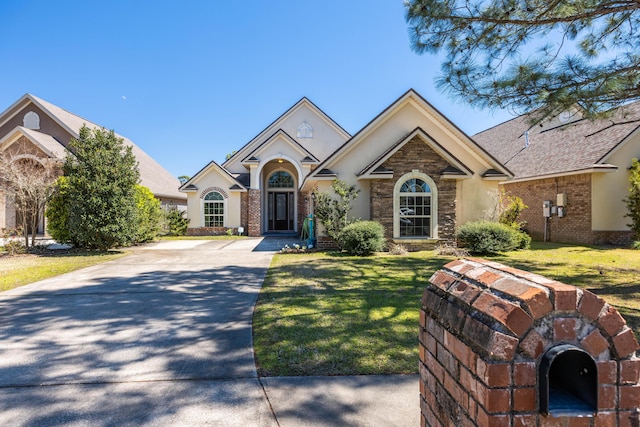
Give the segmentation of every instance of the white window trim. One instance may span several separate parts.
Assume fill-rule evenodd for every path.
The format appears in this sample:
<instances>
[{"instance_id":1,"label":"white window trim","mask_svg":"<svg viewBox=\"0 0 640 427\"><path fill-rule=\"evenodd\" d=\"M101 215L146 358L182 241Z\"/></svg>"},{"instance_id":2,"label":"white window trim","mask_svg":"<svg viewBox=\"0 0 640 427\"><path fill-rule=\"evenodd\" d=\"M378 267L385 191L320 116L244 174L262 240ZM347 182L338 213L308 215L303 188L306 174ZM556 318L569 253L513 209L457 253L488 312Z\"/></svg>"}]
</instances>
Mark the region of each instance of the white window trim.
<instances>
[{"instance_id":1,"label":"white window trim","mask_svg":"<svg viewBox=\"0 0 640 427\"><path fill-rule=\"evenodd\" d=\"M204 209L205 203L209 201L205 200L206 195L212 192L216 192L220 194L223 198L222 202L223 204L223 227L225 227L228 222L227 217L228 203L228 197L226 197L226 194L214 189L208 191L201 197L200 202L200 209L201 223L203 228L210 228L206 226Z\"/></svg>"},{"instance_id":2,"label":"white window trim","mask_svg":"<svg viewBox=\"0 0 640 427\"><path fill-rule=\"evenodd\" d=\"M423 240L438 239L438 191L435 182L427 175L416 170L413 171L404 175L397 180L393 192L393 238L396 239ZM431 190L431 237L404 236L400 236L400 191L403 184L410 179L420 179L427 183Z\"/></svg>"}]
</instances>

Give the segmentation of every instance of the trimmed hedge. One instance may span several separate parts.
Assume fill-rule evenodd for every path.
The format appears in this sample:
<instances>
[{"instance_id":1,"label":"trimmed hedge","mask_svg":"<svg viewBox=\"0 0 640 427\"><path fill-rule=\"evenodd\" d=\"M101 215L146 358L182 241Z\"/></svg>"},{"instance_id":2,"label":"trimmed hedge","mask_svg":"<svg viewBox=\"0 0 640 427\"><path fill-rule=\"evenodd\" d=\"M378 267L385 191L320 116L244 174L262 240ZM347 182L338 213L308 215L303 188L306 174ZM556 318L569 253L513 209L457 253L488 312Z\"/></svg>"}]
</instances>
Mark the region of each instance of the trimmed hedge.
<instances>
[{"instance_id":1,"label":"trimmed hedge","mask_svg":"<svg viewBox=\"0 0 640 427\"><path fill-rule=\"evenodd\" d=\"M524 232L504 224L486 221L477 221L475 222L469 222L459 227L456 237L460 245L472 253L481 254L494 254L512 250L529 248L531 240L530 236Z\"/></svg>"},{"instance_id":2,"label":"trimmed hedge","mask_svg":"<svg viewBox=\"0 0 640 427\"><path fill-rule=\"evenodd\" d=\"M385 245L384 232L384 228L380 223L373 221L358 221L343 228L340 234L340 241L342 248L352 255L361 256L366 256L384 250Z\"/></svg>"}]
</instances>

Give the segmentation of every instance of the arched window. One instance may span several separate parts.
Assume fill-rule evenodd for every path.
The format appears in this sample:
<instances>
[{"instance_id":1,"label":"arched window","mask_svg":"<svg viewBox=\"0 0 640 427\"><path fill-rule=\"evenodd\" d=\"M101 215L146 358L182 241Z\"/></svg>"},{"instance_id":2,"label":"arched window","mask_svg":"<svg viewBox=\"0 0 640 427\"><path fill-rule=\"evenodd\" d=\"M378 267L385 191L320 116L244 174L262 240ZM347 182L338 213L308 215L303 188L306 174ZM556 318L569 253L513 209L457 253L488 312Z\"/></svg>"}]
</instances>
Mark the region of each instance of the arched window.
<instances>
[{"instance_id":1,"label":"arched window","mask_svg":"<svg viewBox=\"0 0 640 427\"><path fill-rule=\"evenodd\" d=\"M25 114L25 115L23 119L23 125L25 128L37 130L40 129L40 119L37 113L33 112L34 111L30 111Z\"/></svg>"},{"instance_id":2,"label":"arched window","mask_svg":"<svg viewBox=\"0 0 640 427\"><path fill-rule=\"evenodd\" d=\"M294 181L292 175L285 171L277 171L272 174L269 178L268 183L268 188L294 188Z\"/></svg>"},{"instance_id":3,"label":"arched window","mask_svg":"<svg viewBox=\"0 0 640 427\"><path fill-rule=\"evenodd\" d=\"M297 131L297 137L300 138L312 138L313 136L313 129L309 123L305 122L303 122L298 126Z\"/></svg>"},{"instance_id":4,"label":"arched window","mask_svg":"<svg viewBox=\"0 0 640 427\"><path fill-rule=\"evenodd\" d=\"M394 237L406 238L410 237L417 238L436 238L437 212L437 199L435 183L426 175L415 172L403 176L396 184L394 198L395 211L394 220Z\"/></svg>"},{"instance_id":5,"label":"arched window","mask_svg":"<svg viewBox=\"0 0 640 427\"><path fill-rule=\"evenodd\" d=\"M204 227L224 227L224 198L218 191L210 191L204 198Z\"/></svg>"}]
</instances>

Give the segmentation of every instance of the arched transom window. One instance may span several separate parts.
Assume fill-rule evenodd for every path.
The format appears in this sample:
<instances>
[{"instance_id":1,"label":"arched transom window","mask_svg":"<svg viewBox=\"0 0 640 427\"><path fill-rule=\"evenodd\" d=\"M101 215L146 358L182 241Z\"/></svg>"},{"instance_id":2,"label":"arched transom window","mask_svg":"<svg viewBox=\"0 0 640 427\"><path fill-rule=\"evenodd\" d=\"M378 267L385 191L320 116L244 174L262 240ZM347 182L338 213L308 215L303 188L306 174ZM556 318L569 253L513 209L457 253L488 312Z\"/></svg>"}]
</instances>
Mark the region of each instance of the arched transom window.
<instances>
[{"instance_id":1,"label":"arched transom window","mask_svg":"<svg viewBox=\"0 0 640 427\"><path fill-rule=\"evenodd\" d=\"M204 227L224 227L224 198L218 191L211 191L204 196Z\"/></svg>"},{"instance_id":2,"label":"arched transom window","mask_svg":"<svg viewBox=\"0 0 640 427\"><path fill-rule=\"evenodd\" d=\"M285 171L277 171L272 174L269 178L268 183L268 187L273 188L294 188L294 181L292 175Z\"/></svg>"},{"instance_id":3,"label":"arched transom window","mask_svg":"<svg viewBox=\"0 0 640 427\"><path fill-rule=\"evenodd\" d=\"M409 174L399 181L396 186L395 203L397 207L395 218L394 230L397 237L433 238L436 223L437 201L435 194L435 184L428 176L420 174Z\"/></svg>"}]
</instances>

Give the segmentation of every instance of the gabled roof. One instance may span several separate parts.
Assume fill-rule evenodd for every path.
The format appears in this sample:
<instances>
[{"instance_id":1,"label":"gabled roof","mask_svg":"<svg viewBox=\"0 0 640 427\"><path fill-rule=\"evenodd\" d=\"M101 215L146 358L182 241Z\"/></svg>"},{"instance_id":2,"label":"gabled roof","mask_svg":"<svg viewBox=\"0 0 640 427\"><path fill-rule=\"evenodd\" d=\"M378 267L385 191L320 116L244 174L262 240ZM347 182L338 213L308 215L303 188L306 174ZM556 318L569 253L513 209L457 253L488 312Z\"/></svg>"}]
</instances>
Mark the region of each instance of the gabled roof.
<instances>
[{"instance_id":1,"label":"gabled roof","mask_svg":"<svg viewBox=\"0 0 640 427\"><path fill-rule=\"evenodd\" d=\"M51 136L37 131L20 126L19 126L6 135L0 141L0 147L6 144L10 141L9 145L16 141L22 136L26 137L30 142L36 146L49 157L55 159L62 160L67 156L68 151L61 143Z\"/></svg>"},{"instance_id":2,"label":"gabled roof","mask_svg":"<svg viewBox=\"0 0 640 427\"><path fill-rule=\"evenodd\" d=\"M416 127L414 130L403 136L394 144L371 163L362 170L356 174L359 179L378 178L382 175L388 175L392 176L393 171L391 171L382 167L383 163L406 144L417 136L443 158L449 162L450 167L442 171L443 177L450 178L470 178L474 175L471 170L445 148L438 143L426 132L421 127Z\"/></svg>"},{"instance_id":3,"label":"gabled roof","mask_svg":"<svg viewBox=\"0 0 640 427\"><path fill-rule=\"evenodd\" d=\"M504 174L505 177L512 177L512 172L503 165L489 152L479 145L418 93L414 89L410 89L392 103L352 137L341 146L316 168L305 180L305 182L310 180L317 179L320 171L327 168L331 168L341 157L346 155L357 146L359 142L391 116L396 108L409 100L413 101L426 111L430 113L432 117L446 128L449 133L453 135L467 147L474 154L492 167Z\"/></svg>"},{"instance_id":4,"label":"gabled roof","mask_svg":"<svg viewBox=\"0 0 640 427\"><path fill-rule=\"evenodd\" d=\"M141 180L141 184L147 187L157 196L181 199L185 199L185 195L178 191L179 181L145 152L136 145L131 140L116 133L118 137L123 139L125 145L132 147L133 153L138 161ZM103 129L103 127L97 124L65 110L31 94L25 94L0 115L0 124L11 118L4 116L17 107L29 105L27 103L32 103L44 112L64 129L74 138L79 137L79 132L83 124L92 129Z\"/></svg>"},{"instance_id":5,"label":"gabled roof","mask_svg":"<svg viewBox=\"0 0 640 427\"><path fill-rule=\"evenodd\" d=\"M279 137L283 139L296 151L300 154L304 161L312 163L319 163L318 159L282 129L278 129L278 130L246 156L241 162L245 163L249 162L253 163L259 160L259 156L261 152L267 149L276 142Z\"/></svg>"},{"instance_id":6,"label":"gabled roof","mask_svg":"<svg viewBox=\"0 0 640 427\"><path fill-rule=\"evenodd\" d=\"M247 191L245 186L225 169L219 165L215 161L211 161L186 182L180 186L179 190L182 192L195 192L199 189L197 185L198 181L212 171L213 171L225 179L229 184L229 190L236 191Z\"/></svg>"},{"instance_id":7,"label":"gabled roof","mask_svg":"<svg viewBox=\"0 0 640 427\"><path fill-rule=\"evenodd\" d=\"M350 134L345 130L336 122L306 97L301 98L301 99L265 128L223 163L222 166L226 167L230 162L234 161L238 158L245 159L249 157L249 153L255 151L260 144L260 141L267 135L272 134L279 128L278 124L285 120L289 116L303 106L307 106L322 118L346 138L350 138Z\"/></svg>"},{"instance_id":8,"label":"gabled roof","mask_svg":"<svg viewBox=\"0 0 640 427\"><path fill-rule=\"evenodd\" d=\"M615 170L616 166L607 163L608 157L634 134L640 132L640 100L617 109L610 117L592 120L582 119L565 124L558 122L556 127L531 126L528 116L521 116L474 135L473 139L491 153L515 174L515 179L536 179L546 176L600 171Z\"/></svg>"}]
</instances>

